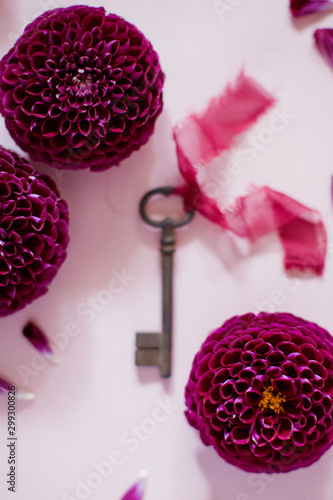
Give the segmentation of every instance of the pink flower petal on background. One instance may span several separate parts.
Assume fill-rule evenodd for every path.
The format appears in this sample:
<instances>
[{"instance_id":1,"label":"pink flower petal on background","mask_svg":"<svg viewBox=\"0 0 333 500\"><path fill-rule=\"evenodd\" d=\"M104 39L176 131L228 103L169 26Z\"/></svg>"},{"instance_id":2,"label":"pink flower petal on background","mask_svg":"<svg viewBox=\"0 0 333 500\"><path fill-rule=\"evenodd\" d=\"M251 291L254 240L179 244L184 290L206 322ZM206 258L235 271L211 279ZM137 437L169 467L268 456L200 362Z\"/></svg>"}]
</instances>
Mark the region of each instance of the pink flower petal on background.
<instances>
[{"instance_id":1,"label":"pink flower petal on background","mask_svg":"<svg viewBox=\"0 0 333 500\"><path fill-rule=\"evenodd\" d=\"M127 492L122 498L121 500L141 500L143 497L145 489L145 487L146 479L145 481L146 474L141 474L141 476L138 482L129 490Z\"/></svg>"},{"instance_id":2,"label":"pink flower petal on background","mask_svg":"<svg viewBox=\"0 0 333 500\"><path fill-rule=\"evenodd\" d=\"M234 87L228 87L225 93L212 100L203 113L191 115L181 126L176 126L174 130L179 169L187 184L174 190L183 197L186 209L195 209L214 223L252 241L273 231L278 231L285 253L285 269L310 270L319 275L323 273L327 242L326 231L318 213L283 194L266 187L256 188L246 196L237 199L233 208L223 212L215 201L204 193L198 181L198 167L204 166L223 152L229 150L236 136L247 129L263 113L274 103L274 99L253 80L241 74Z\"/></svg>"},{"instance_id":3,"label":"pink flower petal on background","mask_svg":"<svg viewBox=\"0 0 333 500\"><path fill-rule=\"evenodd\" d=\"M314 38L318 49L323 58L327 61L329 65L333 68L333 29L317 29L314 34Z\"/></svg>"},{"instance_id":4,"label":"pink flower petal on background","mask_svg":"<svg viewBox=\"0 0 333 500\"><path fill-rule=\"evenodd\" d=\"M51 345L49 340L46 335L37 325L32 322L28 322L23 330L23 334L35 348L41 352L45 357L53 361L57 361Z\"/></svg>"},{"instance_id":5,"label":"pink flower petal on background","mask_svg":"<svg viewBox=\"0 0 333 500\"><path fill-rule=\"evenodd\" d=\"M35 398L34 394L16 386L13 382L9 381L4 378L0 376L0 393L7 395L10 387L15 387L15 395L17 399L26 400L31 400Z\"/></svg>"},{"instance_id":6,"label":"pink flower petal on background","mask_svg":"<svg viewBox=\"0 0 333 500\"><path fill-rule=\"evenodd\" d=\"M332 9L333 5L332 0L290 0L290 10L294 17L299 17L305 15L326 11Z\"/></svg>"}]
</instances>

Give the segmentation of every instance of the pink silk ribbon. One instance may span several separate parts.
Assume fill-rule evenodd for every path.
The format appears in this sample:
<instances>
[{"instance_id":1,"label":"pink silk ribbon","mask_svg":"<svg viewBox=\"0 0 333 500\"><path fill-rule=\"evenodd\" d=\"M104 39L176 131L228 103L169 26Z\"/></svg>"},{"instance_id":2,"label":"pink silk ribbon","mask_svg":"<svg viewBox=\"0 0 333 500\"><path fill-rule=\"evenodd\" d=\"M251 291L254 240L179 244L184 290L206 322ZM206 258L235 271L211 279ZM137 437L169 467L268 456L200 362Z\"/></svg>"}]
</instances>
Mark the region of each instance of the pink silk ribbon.
<instances>
[{"instance_id":1,"label":"pink silk ribbon","mask_svg":"<svg viewBox=\"0 0 333 500\"><path fill-rule=\"evenodd\" d=\"M182 124L174 128L173 134L176 145L179 169L187 184L176 188L176 193L183 197L186 210L195 209L210 220L237 235L253 241L273 231L278 231L285 253L284 262L286 270L311 271L319 275L323 273L327 242L325 227L318 212L303 205L289 197L268 187L257 187L248 194L237 199L232 209L222 211L214 200L206 195L201 188L198 179L198 167L204 166L225 151L230 149L236 136L243 132L274 104L275 100L253 80L241 74L233 87L228 87L223 95L211 100L206 110L201 114L193 114Z\"/></svg>"}]
</instances>

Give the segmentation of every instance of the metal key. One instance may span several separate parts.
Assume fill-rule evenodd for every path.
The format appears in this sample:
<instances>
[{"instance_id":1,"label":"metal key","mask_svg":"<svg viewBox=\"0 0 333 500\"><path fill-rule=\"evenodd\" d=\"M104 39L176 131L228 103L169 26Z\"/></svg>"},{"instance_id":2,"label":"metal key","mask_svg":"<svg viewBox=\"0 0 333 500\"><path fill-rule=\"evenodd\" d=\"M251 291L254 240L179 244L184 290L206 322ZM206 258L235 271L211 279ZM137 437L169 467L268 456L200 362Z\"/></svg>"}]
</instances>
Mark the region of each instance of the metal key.
<instances>
[{"instance_id":1,"label":"metal key","mask_svg":"<svg viewBox=\"0 0 333 500\"><path fill-rule=\"evenodd\" d=\"M161 221L156 221L147 216L146 209L147 203L151 197L160 194L168 196L174 193L174 187L162 187L151 190L144 195L140 203L139 211L142 218L146 223L154 227L162 228L162 236L160 241L161 245L160 250L162 258L162 333L136 333L136 357L135 362L137 366L159 366L161 377L169 377L171 373L172 349L172 323L173 301L172 293L173 283L173 254L175 250L175 238L174 229L185 225L191 221L194 215L194 210L187 212L185 216L179 220L174 220L168 217Z\"/></svg>"}]
</instances>

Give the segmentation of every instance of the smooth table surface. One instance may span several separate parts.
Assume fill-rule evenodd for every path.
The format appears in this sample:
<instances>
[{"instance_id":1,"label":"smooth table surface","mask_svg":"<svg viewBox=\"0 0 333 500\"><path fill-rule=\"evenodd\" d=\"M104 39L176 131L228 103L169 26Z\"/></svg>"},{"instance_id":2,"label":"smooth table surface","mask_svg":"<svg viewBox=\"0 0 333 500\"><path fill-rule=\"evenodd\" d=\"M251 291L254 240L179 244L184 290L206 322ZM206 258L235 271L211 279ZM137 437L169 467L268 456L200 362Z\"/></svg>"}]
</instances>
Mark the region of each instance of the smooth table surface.
<instances>
[{"instance_id":1,"label":"smooth table surface","mask_svg":"<svg viewBox=\"0 0 333 500\"><path fill-rule=\"evenodd\" d=\"M319 15L292 21L287 0L180 0L104 0L105 11L117 13L136 25L153 43L166 76L163 113L157 120L155 132L148 144L117 167L101 173L57 171L42 167L57 183L62 196L68 201L71 217L69 254L47 294L20 312L0 320L0 372L35 393L35 401L18 404L18 476L16 500L60 500L86 498L94 500L118 500L144 469L149 475L145 500L280 500L287 497L296 500L331 500L333 488L333 448L311 467L283 475L248 474L224 462L213 449L204 447L197 432L187 425L184 415L184 389L194 356L208 333L233 315L262 310L287 311L316 322L333 333L332 297L333 273L332 208L330 194L330 181L333 168L333 73L315 49L312 34L318 27L333 27L333 14ZM230 82L234 81L242 68L277 98L277 103L240 141L229 156L239 165L238 173L225 182L223 194L225 204L246 191L251 184L270 186L321 212L327 227L329 246L324 275L320 278L302 279L289 277L284 273L282 248L276 235L267 236L254 245L239 240L197 214L191 224L177 231L174 283L174 345L173 376L161 381L157 368L138 368L134 365L135 331L158 331L161 327L161 285L159 231L144 225L138 214L138 201L147 190L163 185L178 185L180 181L171 128L192 111L199 111ZM0 57L8 51L27 23L49 8L80 3L62 0L0 1ZM36 352L21 334L23 325L30 319L38 323L59 346L59 364L55 366L36 357ZM14 498L6 489L7 455L5 439L7 424L6 397L0 397L0 499ZM20 152L6 131L2 117L0 121L0 144ZM275 116L284 116L278 132L271 127ZM101 1L90 0L92 6L101 6ZM90 492L82 484L94 485Z\"/></svg>"}]
</instances>

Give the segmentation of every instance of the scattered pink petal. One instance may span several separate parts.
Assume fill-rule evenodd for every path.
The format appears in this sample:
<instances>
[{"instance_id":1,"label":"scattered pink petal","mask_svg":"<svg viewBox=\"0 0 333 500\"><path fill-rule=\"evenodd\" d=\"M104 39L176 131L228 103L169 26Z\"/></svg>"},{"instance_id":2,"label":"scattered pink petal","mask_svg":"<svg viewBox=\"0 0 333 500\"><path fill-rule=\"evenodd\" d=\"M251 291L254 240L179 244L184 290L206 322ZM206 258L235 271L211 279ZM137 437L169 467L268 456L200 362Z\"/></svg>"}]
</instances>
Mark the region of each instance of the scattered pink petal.
<instances>
[{"instance_id":1,"label":"scattered pink petal","mask_svg":"<svg viewBox=\"0 0 333 500\"><path fill-rule=\"evenodd\" d=\"M237 235L253 241L273 231L277 231L285 252L285 266L286 270L310 271L320 275L323 271L327 242L325 227L318 212L302 205L293 199L266 186L253 189L249 194L237 199L232 209L222 211L214 199L206 195L199 181L199 168L207 168L207 164L223 152L229 150L238 134L244 131L251 125L274 103L274 99L253 80L241 74L234 86L227 88L226 92L211 101L204 113L191 115L181 126L174 127L174 135L177 151L179 170L187 183L174 191L183 197L186 209L195 209L210 220Z\"/></svg>"},{"instance_id":2,"label":"scattered pink petal","mask_svg":"<svg viewBox=\"0 0 333 500\"><path fill-rule=\"evenodd\" d=\"M317 29L314 34L314 38L318 49L323 58L327 61L330 66L333 67L333 29Z\"/></svg>"},{"instance_id":3,"label":"scattered pink petal","mask_svg":"<svg viewBox=\"0 0 333 500\"><path fill-rule=\"evenodd\" d=\"M12 390L9 388L15 387L15 395L17 399L26 400L31 400L35 398L34 394L16 386L13 382L9 381L4 378L0 376L0 393L7 394L9 390Z\"/></svg>"},{"instance_id":4,"label":"scattered pink petal","mask_svg":"<svg viewBox=\"0 0 333 500\"><path fill-rule=\"evenodd\" d=\"M32 322L28 322L26 326L25 326L23 330L23 334L31 343L34 347L38 350L47 358L53 361L56 361L56 359L49 340L45 334L37 325Z\"/></svg>"},{"instance_id":5,"label":"scattered pink petal","mask_svg":"<svg viewBox=\"0 0 333 500\"><path fill-rule=\"evenodd\" d=\"M138 482L129 490L127 492L122 498L121 500L141 500L143 497L145 489L146 478L146 474L142 473L140 478Z\"/></svg>"},{"instance_id":6,"label":"scattered pink petal","mask_svg":"<svg viewBox=\"0 0 333 500\"><path fill-rule=\"evenodd\" d=\"M8 392L10 386L11 388L13 385L12 383L5 379L0 377L0 392Z\"/></svg>"},{"instance_id":7,"label":"scattered pink petal","mask_svg":"<svg viewBox=\"0 0 333 500\"><path fill-rule=\"evenodd\" d=\"M333 2L330 0L290 0L290 9L294 17L299 17L305 15L326 11L330 10L333 6Z\"/></svg>"}]
</instances>

